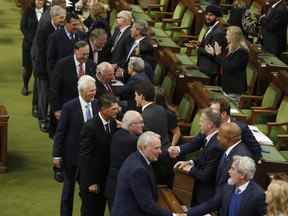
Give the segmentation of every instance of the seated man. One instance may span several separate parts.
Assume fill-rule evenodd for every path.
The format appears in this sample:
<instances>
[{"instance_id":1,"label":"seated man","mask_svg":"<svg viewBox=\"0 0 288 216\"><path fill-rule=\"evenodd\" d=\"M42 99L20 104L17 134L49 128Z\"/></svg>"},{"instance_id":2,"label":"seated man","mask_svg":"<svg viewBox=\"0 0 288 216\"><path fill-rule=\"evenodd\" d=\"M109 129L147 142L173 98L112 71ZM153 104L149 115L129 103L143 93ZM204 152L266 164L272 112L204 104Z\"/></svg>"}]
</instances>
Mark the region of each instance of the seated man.
<instances>
[{"instance_id":1,"label":"seated man","mask_svg":"<svg viewBox=\"0 0 288 216\"><path fill-rule=\"evenodd\" d=\"M219 216L261 216L265 215L266 211L265 200L265 193L261 187L259 186L252 180L254 176L256 170L256 166L254 161L250 158L245 156L234 156L232 165L229 171L230 178L227 184L220 190L217 193L214 197L203 203L190 209L188 212L188 216L201 216L210 212L217 210L219 211Z\"/></svg>"},{"instance_id":2,"label":"seated man","mask_svg":"<svg viewBox=\"0 0 288 216\"><path fill-rule=\"evenodd\" d=\"M167 210L160 208L157 204L157 199L158 195L157 186L155 182L153 171L151 166L151 162L157 161L159 156L161 153L161 144L159 135L151 131L147 131L140 136L137 143L137 148L138 150L130 155L123 164L121 168L118 176L116 194L111 213L111 216L134 216L138 215L161 216L172 216L172 214ZM173 214L173 216L177 216L177 214Z\"/></svg>"}]
</instances>

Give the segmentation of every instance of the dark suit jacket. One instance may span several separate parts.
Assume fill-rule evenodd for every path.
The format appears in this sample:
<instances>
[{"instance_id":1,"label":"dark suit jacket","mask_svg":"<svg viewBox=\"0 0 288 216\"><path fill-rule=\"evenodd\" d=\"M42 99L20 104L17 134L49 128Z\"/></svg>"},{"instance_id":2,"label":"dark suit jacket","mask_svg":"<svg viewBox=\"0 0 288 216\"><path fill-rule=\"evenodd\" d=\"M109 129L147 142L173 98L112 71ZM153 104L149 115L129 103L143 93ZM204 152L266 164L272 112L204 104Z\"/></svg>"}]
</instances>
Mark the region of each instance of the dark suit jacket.
<instances>
[{"instance_id":1,"label":"dark suit jacket","mask_svg":"<svg viewBox=\"0 0 288 216\"><path fill-rule=\"evenodd\" d=\"M220 46L225 47L225 41L226 41L225 37L225 33L224 31L218 23L205 38L203 38L198 49L198 64L200 71L204 73L209 76L214 76L219 73L219 68L220 70L219 64L216 63L214 56L213 56L209 54L205 51L205 46L209 44L210 45L214 46L214 44L217 40Z\"/></svg>"},{"instance_id":2,"label":"dark suit jacket","mask_svg":"<svg viewBox=\"0 0 288 216\"><path fill-rule=\"evenodd\" d=\"M232 120L234 122L240 127L241 131L241 140L247 147L251 153L254 159L255 160L257 161L262 158L261 147L259 143L256 140L254 136L246 123Z\"/></svg>"},{"instance_id":3,"label":"dark suit jacket","mask_svg":"<svg viewBox=\"0 0 288 216\"><path fill-rule=\"evenodd\" d=\"M111 52L111 51L108 46L104 46L102 50L100 51L98 51L98 59L97 66L100 63L105 61L106 62L111 62L111 57L112 59ZM90 49L89 55L89 59L94 62L94 54L92 50L92 48L89 42L89 51Z\"/></svg>"},{"instance_id":4,"label":"dark suit jacket","mask_svg":"<svg viewBox=\"0 0 288 216\"><path fill-rule=\"evenodd\" d=\"M51 86L50 90L51 96L51 107L52 111L62 110L61 109L63 104L72 99L78 96L78 92L77 85L78 79L77 72L74 59L74 56L69 56L62 59L57 63L54 72L53 70L53 75L51 77ZM89 60L86 63L86 74L93 76L95 75L95 67L94 63Z\"/></svg>"},{"instance_id":5,"label":"dark suit jacket","mask_svg":"<svg viewBox=\"0 0 288 216\"><path fill-rule=\"evenodd\" d=\"M215 180L217 168L218 164L223 152L223 150L219 144L218 145L217 134L212 137L206 145L205 135L199 133L193 140L193 142L182 145L180 148L181 155L185 155L189 153L197 150L201 148L200 155L194 160L194 167L190 170L189 174L195 178L195 182L193 195L194 195L192 204L197 204L201 203L205 201L214 195L215 189Z\"/></svg>"},{"instance_id":6,"label":"dark suit jacket","mask_svg":"<svg viewBox=\"0 0 288 216\"><path fill-rule=\"evenodd\" d=\"M144 130L147 131L152 131L159 134L161 137L162 148L167 148L169 145L168 127L167 116L167 111L161 106L154 103L153 103L149 105L142 111L142 115L144 122Z\"/></svg>"},{"instance_id":7,"label":"dark suit jacket","mask_svg":"<svg viewBox=\"0 0 288 216\"><path fill-rule=\"evenodd\" d=\"M123 163L129 155L137 150L137 136L133 134L129 133L129 131L121 128L121 129L117 130L112 137L110 153L110 165L109 172L107 177L106 186L106 196L109 198L113 199L115 194L117 179L118 173Z\"/></svg>"},{"instance_id":8,"label":"dark suit jacket","mask_svg":"<svg viewBox=\"0 0 288 216\"><path fill-rule=\"evenodd\" d=\"M158 198L157 193L158 193L152 169L147 163L141 154L137 151L129 156L122 166L119 173L118 177L116 193L111 213L111 216L170 216L173 215L166 210L159 207L157 203Z\"/></svg>"},{"instance_id":9,"label":"dark suit jacket","mask_svg":"<svg viewBox=\"0 0 288 216\"><path fill-rule=\"evenodd\" d=\"M61 59L68 56L73 55L73 50L75 42L86 39L85 38L85 34L84 33L79 31L75 33L74 34L74 39L70 40L66 34L66 33L64 28L60 28L62 29L57 30L50 35L48 39L47 60L47 69L50 74L54 69L57 62Z\"/></svg>"},{"instance_id":10,"label":"dark suit jacket","mask_svg":"<svg viewBox=\"0 0 288 216\"><path fill-rule=\"evenodd\" d=\"M242 48L240 48L233 53L227 56L219 55L215 57L215 61L219 64L222 70L223 75L221 77L221 84L223 89L226 93L241 94L246 91L247 85L246 73L246 69L249 59L249 55L247 50Z\"/></svg>"},{"instance_id":11,"label":"dark suit jacket","mask_svg":"<svg viewBox=\"0 0 288 216\"><path fill-rule=\"evenodd\" d=\"M82 129L80 137L80 154L79 158L80 178L80 186L82 191L87 191L89 186L93 184L97 184L102 192L105 190L104 186L108 171L109 167L110 157L110 151L111 135L105 132L104 126L98 114L90 120L85 123ZM114 120L110 122L110 129L112 136L116 129L116 123Z\"/></svg>"},{"instance_id":12,"label":"dark suit jacket","mask_svg":"<svg viewBox=\"0 0 288 216\"><path fill-rule=\"evenodd\" d=\"M217 186L221 186L227 183L228 177L229 179L229 174L228 172L230 168L233 161L233 157L237 155L241 156L245 156L252 157L252 156L246 145L244 143L240 143L234 147L229 154L226 161L224 159L224 153L220 161L217 169L216 182Z\"/></svg>"},{"instance_id":13,"label":"dark suit jacket","mask_svg":"<svg viewBox=\"0 0 288 216\"><path fill-rule=\"evenodd\" d=\"M38 28L37 33L35 37L37 49L36 64L36 70L37 74L40 79L48 80L47 61L47 57L48 39L49 35L53 33L55 30L51 23L52 22L47 22L47 23L40 25L40 22Z\"/></svg>"},{"instance_id":14,"label":"dark suit jacket","mask_svg":"<svg viewBox=\"0 0 288 216\"><path fill-rule=\"evenodd\" d=\"M239 216L264 216L266 212L265 199L265 194L262 188L253 181L251 181L248 185L245 191L241 192L241 202L239 212ZM191 208L188 212L188 216L201 216L212 211L219 210L219 216L229 216L229 206L232 194L235 190L235 186L233 186L226 184L222 189L218 191L216 195L212 198L198 206Z\"/></svg>"},{"instance_id":15,"label":"dark suit jacket","mask_svg":"<svg viewBox=\"0 0 288 216\"><path fill-rule=\"evenodd\" d=\"M63 106L60 120L58 124L54 139L53 152L53 157L61 157L64 163L64 167L71 166L78 166L78 162L80 145L80 132L84 123L83 115L81 107L79 98L78 97L66 103ZM96 99L92 103L93 116L97 115L98 111L98 105Z\"/></svg>"},{"instance_id":16,"label":"dark suit jacket","mask_svg":"<svg viewBox=\"0 0 288 216\"><path fill-rule=\"evenodd\" d=\"M110 94L108 90L107 92L107 90L103 84L103 83L98 80L96 76L96 96L94 97L99 98L104 94L108 94L108 95ZM112 88L111 84L109 82L108 86L109 84L111 88L112 90Z\"/></svg>"},{"instance_id":17,"label":"dark suit jacket","mask_svg":"<svg viewBox=\"0 0 288 216\"><path fill-rule=\"evenodd\" d=\"M125 63L128 52L127 54L127 47L126 49L127 44L130 44L133 40L131 36L131 27L128 27L123 33L115 46L114 45L115 41L119 32L120 31L118 27L117 27L114 32L110 39L108 44L111 50L113 46L115 47L114 48L112 52L112 64L116 64L122 68Z\"/></svg>"},{"instance_id":18,"label":"dark suit jacket","mask_svg":"<svg viewBox=\"0 0 288 216\"><path fill-rule=\"evenodd\" d=\"M287 7L284 0L283 0L275 7L270 9L265 17L263 18L262 23L263 44L265 50L278 56L279 56L281 52L285 51L286 47L287 39L287 30L288 16L288 12Z\"/></svg>"}]
</instances>

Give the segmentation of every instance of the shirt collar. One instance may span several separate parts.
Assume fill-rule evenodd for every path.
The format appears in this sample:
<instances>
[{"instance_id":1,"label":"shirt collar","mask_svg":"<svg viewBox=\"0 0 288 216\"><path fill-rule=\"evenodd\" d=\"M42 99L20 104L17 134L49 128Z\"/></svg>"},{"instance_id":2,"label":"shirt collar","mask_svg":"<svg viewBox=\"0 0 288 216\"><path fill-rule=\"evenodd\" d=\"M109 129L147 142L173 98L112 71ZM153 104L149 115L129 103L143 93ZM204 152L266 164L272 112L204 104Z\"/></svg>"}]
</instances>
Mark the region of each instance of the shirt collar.
<instances>
[{"instance_id":1,"label":"shirt collar","mask_svg":"<svg viewBox=\"0 0 288 216\"><path fill-rule=\"evenodd\" d=\"M90 105L91 107L91 102L86 102L79 94L79 99L81 106L85 107L86 105Z\"/></svg>"},{"instance_id":2,"label":"shirt collar","mask_svg":"<svg viewBox=\"0 0 288 216\"><path fill-rule=\"evenodd\" d=\"M138 150L139 152L145 160L148 165L149 166L151 162L150 162L141 150Z\"/></svg>"},{"instance_id":3,"label":"shirt collar","mask_svg":"<svg viewBox=\"0 0 288 216\"><path fill-rule=\"evenodd\" d=\"M217 133L218 133L218 130L215 130L215 131L205 137L206 141L207 144L213 136Z\"/></svg>"},{"instance_id":4,"label":"shirt collar","mask_svg":"<svg viewBox=\"0 0 288 216\"><path fill-rule=\"evenodd\" d=\"M45 9L41 8L39 9L35 8L35 11L38 13L43 13L43 10Z\"/></svg>"},{"instance_id":5,"label":"shirt collar","mask_svg":"<svg viewBox=\"0 0 288 216\"><path fill-rule=\"evenodd\" d=\"M119 29L122 34L126 29L130 27L130 25L124 27L120 29Z\"/></svg>"},{"instance_id":6,"label":"shirt collar","mask_svg":"<svg viewBox=\"0 0 288 216\"><path fill-rule=\"evenodd\" d=\"M272 7L273 8L274 8L283 0L279 0L279 1L273 4Z\"/></svg>"},{"instance_id":7,"label":"shirt collar","mask_svg":"<svg viewBox=\"0 0 288 216\"><path fill-rule=\"evenodd\" d=\"M242 184L242 185L237 187L236 190L238 190L239 195L240 194L245 191L248 186L248 185L250 181L245 182L247 183Z\"/></svg>"},{"instance_id":8,"label":"shirt collar","mask_svg":"<svg viewBox=\"0 0 288 216\"><path fill-rule=\"evenodd\" d=\"M51 22L51 23L54 29L57 30L57 27L54 23L52 19Z\"/></svg>"},{"instance_id":9,"label":"shirt collar","mask_svg":"<svg viewBox=\"0 0 288 216\"><path fill-rule=\"evenodd\" d=\"M138 44L146 37L144 36L140 38L134 41L136 42L133 42Z\"/></svg>"},{"instance_id":10,"label":"shirt collar","mask_svg":"<svg viewBox=\"0 0 288 216\"><path fill-rule=\"evenodd\" d=\"M74 61L77 67L78 65L79 67L80 63L77 59L75 53L74 56ZM83 64L85 64L84 62Z\"/></svg>"},{"instance_id":11,"label":"shirt collar","mask_svg":"<svg viewBox=\"0 0 288 216\"><path fill-rule=\"evenodd\" d=\"M101 114L101 112L99 112L99 116L104 126L105 125L109 123L109 121L106 121Z\"/></svg>"},{"instance_id":12,"label":"shirt collar","mask_svg":"<svg viewBox=\"0 0 288 216\"><path fill-rule=\"evenodd\" d=\"M154 102L150 102L146 104L142 107L142 112L143 112L145 108L152 104Z\"/></svg>"},{"instance_id":13,"label":"shirt collar","mask_svg":"<svg viewBox=\"0 0 288 216\"><path fill-rule=\"evenodd\" d=\"M241 141L241 140L237 142L231 146L227 149L226 149L225 153L227 157L236 145L237 146Z\"/></svg>"}]
</instances>

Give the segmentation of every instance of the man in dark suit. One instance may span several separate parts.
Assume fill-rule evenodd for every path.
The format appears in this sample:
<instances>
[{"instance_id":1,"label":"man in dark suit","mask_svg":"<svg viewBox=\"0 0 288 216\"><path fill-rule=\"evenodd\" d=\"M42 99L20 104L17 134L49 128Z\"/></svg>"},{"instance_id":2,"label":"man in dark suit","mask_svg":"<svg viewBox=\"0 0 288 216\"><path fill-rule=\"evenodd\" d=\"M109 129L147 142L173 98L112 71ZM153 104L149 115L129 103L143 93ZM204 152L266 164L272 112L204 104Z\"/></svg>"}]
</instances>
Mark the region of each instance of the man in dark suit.
<instances>
[{"instance_id":1,"label":"man in dark suit","mask_svg":"<svg viewBox=\"0 0 288 216\"><path fill-rule=\"evenodd\" d=\"M161 144L159 135L151 131L147 131L140 136L137 143L137 151L129 156L123 164L121 168L118 176L116 194L111 213L111 216L144 216L148 215L163 216L172 216L172 213L159 207L157 203L158 195L157 186L154 177L151 162L157 161L159 156L161 153Z\"/></svg>"},{"instance_id":2,"label":"man in dark suit","mask_svg":"<svg viewBox=\"0 0 288 216\"><path fill-rule=\"evenodd\" d=\"M107 179L105 194L108 200L108 204L110 209L112 208L115 194L117 179L118 173L125 159L132 153L136 151L137 139L139 135L143 132L143 127L144 125L142 115L136 111L130 110L124 114L122 121L121 128L115 132L112 137L110 153L110 166L108 174Z\"/></svg>"},{"instance_id":3,"label":"man in dark suit","mask_svg":"<svg viewBox=\"0 0 288 216\"><path fill-rule=\"evenodd\" d=\"M255 162L251 158L243 156L235 156L229 172L230 177L229 184L224 185L222 189L218 191L214 197L205 202L198 206L191 208L188 212L188 216L201 216L212 211L219 210L219 216L260 216L264 216L266 212L265 199L265 193L261 187L259 186L252 180L254 176L256 169Z\"/></svg>"},{"instance_id":4,"label":"man in dark suit","mask_svg":"<svg viewBox=\"0 0 288 216\"><path fill-rule=\"evenodd\" d=\"M276 54L274 55L279 56L282 52L286 50L287 42L287 34L288 14L287 3L283 0L273 0L269 2L271 2L272 6L268 9L267 13L263 15L260 19L262 27L263 41L264 50L271 53Z\"/></svg>"},{"instance_id":5,"label":"man in dark suit","mask_svg":"<svg viewBox=\"0 0 288 216\"><path fill-rule=\"evenodd\" d=\"M73 55L73 50L75 42L82 40L85 40L85 35L84 33L77 30L77 29L80 24L78 16L74 13L70 12L72 13L68 13L66 17L65 22L64 28L59 29L52 33L49 37L48 41L47 60L47 69L50 76L51 72L52 74L54 69L57 62L61 59L68 56Z\"/></svg>"},{"instance_id":6,"label":"man in dark suit","mask_svg":"<svg viewBox=\"0 0 288 216\"><path fill-rule=\"evenodd\" d=\"M66 10L59 6L55 5L50 9L51 21L46 23L45 25L39 25L37 31L35 38L36 43L37 47L36 66L35 70L37 74L38 80L37 87L38 85L38 115L40 126L41 131L47 131L48 125L47 119L48 113L48 94L49 84L47 66L47 47L48 39L49 35L53 33L57 28L64 24L64 22L66 15Z\"/></svg>"},{"instance_id":7,"label":"man in dark suit","mask_svg":"<svg viewBox=\"0 0 288 216\"><path fill-rule=\"evenodd\" d=\"M154 49L151 43L149 38L147 37L148 29L148 25L144 22L143 22L137 21L139 22L134 22L134 23L131 29L131 36L134 40L129 43L128 42L126 47L127 51L127 55L124 63L120 64L122 68L127 68L127 65L131 56L138 56L142 58L145 62L145 63L150 65L153 69L155 66Z\"/></svg>"},{"instance_id":8,"label":"man in dark suit","mask_svg":"<svg viewBox=\"0 0 288 216\"><path fill-rule=\"evenodd\" d=\"M225 33L221 26L220 27L219 19L222 15L220 6L215 5L210 5L206 7L205 16L205 20L206 24L208 27L208 29L201 42L200 43L198 50L198 62L199 70L209 76L213 79L215 79L219 72L220 68L220 67L216 62L213 55L210 55L205 49L205 47L209 45L213 47L215 42L219 42L218 43L221 47L225 47Z\"/></svg>"},{"instance_id":9,"label":"man in dark suit","mask_svg":"<svg viewBox=\"0 0 288 216\"><path fill-rule=\"evenodd\" d=\"M118 13L116 18L117 26L115 30L108 43L111 50L112 56L112 62L110 63L118 65L121 68L124 61L125 63L125 59L127 55L126 46L132 40L130 31L131 27L132 19L132 14L130 11L124 10Z\"/></svg>"},{"instance_id":10,"label":"man in dark suit","mask_svg":"<svg viewBox=\"0 0 288 216\"><path fill-rule=\"evenodd\" d=\"M236 155L251 157L252 155L245 144L241 142L241 130L239 126L235 123L232 122L230 123L227 122L222 124L219 130L218 137L219 144L225 149L225 151L222 156L219 163L217 170L216 181L217 186L221 186L228 182L227 181L229 177L228 170L230 169L232 162L233 157Z\"/></svg>"},{"instance_id":11,"label":"man in dark suit","mask_svg":"<svg viewBox=\"0 0 288 216\"><path fill-rule=\"evenodd\" d=\"M114 78L114 67L109 63L107 62L103 62L98 65L97 66L96 79L96 83L97 91L96 98L98 98L102 96L104 94L112 95L114 94L112 89L111 82Z\"/></svg>"},{"instance_id":12,"label":"man in dark suit","mask_svg":"<svg viewBox=\"0 0 288 216\"><path fill-rule=\"evenodd\" d=\"M105 30L100 28L95 28L89 35L89 41L88 41L90 49L90 53L89 58L97 65L102 62L111 62L111 52L107 45L107 42L108 36Z\"/></svg>"},{"instance_id":13,"label":"man in dark suit","mask_svg":"<svg viewBox=\"0 0 288 216\"><path fill-rule=\"evenodd\" d=\"M66 57L60 60L56 65L55 69L51 78L51 86L50 90L51 94L51 109L56 119L59 120L61 113L62 105L68 101L78 96L77 86L77 82L80 77L85 74L93 76L95 75L95 67L94 63L88 60L89 52L89 47L86 41L77 41L74 46L74 55Z\"/></svg>"},{"instance_id":14,"label":"man in dark suit","mask_svg":"<svg viewBox=\"0 0 288 216\"><path fill-rule=\"evenodd\" d=\"M179 146L171 146L168 150L171 157L179 156L183 156L187 154L195 151L201 149L199 156L195 159L190 161L181 161L177 162L175 166L188 172L195 180L194 190L193 195L192 205L199 204L205 201L214 195L216 186L215 181L217 168L218 164L223 152L223 150L219 144L217 138L218 132L221 122L221 118L219 114L214 112L209 107L202 112L200 119L200 123L201 132L193 139L192 143L187 143L183 145Z\"/></svg>"},{"instance_id":15,"label":"man in dark suit","mask_svg":"<svg viewBox=\"0 0 288 216\"><path fill-rule=\"evenodd\" d=\"M261 147L250 130L248 126L248 125L243 122L236 121L230 118L230 105L228 101L223 98L222 99L216 100L212 100L210 106L215 112L220 113L222 120L222 122L234 122L240 127L241 131L241 140L247 147L251 153L255 161L257 161L261 159L262 158Z\"/></svg>"},{"instance_id":16,"label":"man in dark suit","mask_svg":"<svg viewBox=\"0 0 288 216\"><path fill-rule=\"evenodd\" d=\"M71 100L63 105L62 114L54 137L53 154L53 167L62 168L64 172L64 181L61 202L61 216L68 216L72 215L74 194L75 181L79 179L76 174L78 169L78 163L80 144L80 132L84 123L98 114L98 105L94 98L96 92L95 79L88 75L83 75L78 81L78 85L79 97Z\"/></svg>"},{"instance_id":17,"label":"man in dark suit","mask_svg":"<svg viewBox=\"0 0 288 216\"><path fill-rule=\"evenodd\" d=\"M111 137L114 133L116 129L116 123L115 119L119 109L116 98L113 96L103 95L99 100L100 111L94 118L88 121L83 127L81 132L80 145L79 170L80 176L80 190L82 198L82 201L85 207L85 216L104 216L106 203L106 199L104 196L105 184L108 172L110 159L110 149Z\"/></svg>"}]
</instances>

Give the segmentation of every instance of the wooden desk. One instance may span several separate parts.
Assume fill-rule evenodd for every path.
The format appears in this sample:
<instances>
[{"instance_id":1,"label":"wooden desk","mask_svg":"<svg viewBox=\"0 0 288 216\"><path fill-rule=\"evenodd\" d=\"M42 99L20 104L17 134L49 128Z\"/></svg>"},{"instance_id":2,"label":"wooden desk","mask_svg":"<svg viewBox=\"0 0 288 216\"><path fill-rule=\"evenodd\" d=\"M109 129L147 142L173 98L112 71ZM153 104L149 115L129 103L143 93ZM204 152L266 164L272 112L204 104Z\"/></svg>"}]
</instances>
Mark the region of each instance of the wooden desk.
<instances>
[{"instance_id":1,"label":"wooden desk","mask_svg":"<svg viewBox=\"0 0 288 216\"><path fill-rule=\"evenodd\" d=\"M9 117L6 109L5 106L1 105L0 106L0 173L8 172L7 171L7 135L8 121Z\"/></svg>"}]
</instances>

